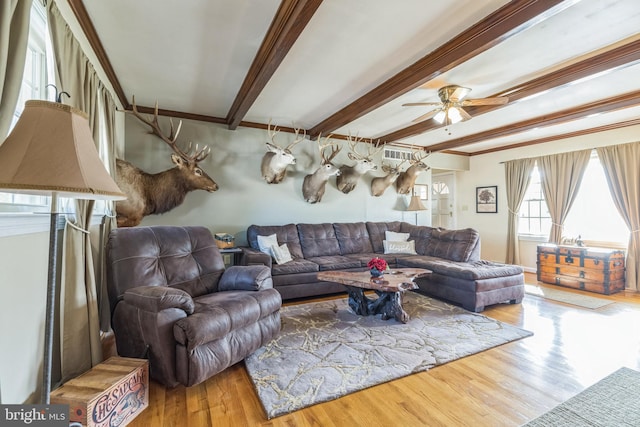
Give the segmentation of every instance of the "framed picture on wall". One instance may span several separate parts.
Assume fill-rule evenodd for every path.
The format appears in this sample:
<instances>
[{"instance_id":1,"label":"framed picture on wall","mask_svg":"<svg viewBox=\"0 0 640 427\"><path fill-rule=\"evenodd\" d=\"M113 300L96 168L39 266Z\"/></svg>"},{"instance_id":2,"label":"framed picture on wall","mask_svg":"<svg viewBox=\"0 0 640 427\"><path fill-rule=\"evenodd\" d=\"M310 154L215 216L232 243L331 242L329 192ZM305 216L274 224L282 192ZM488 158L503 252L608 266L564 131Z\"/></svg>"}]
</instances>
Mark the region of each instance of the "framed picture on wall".
<instances>
[{"instance_id":1,"label":"framed picture on wall","mask_svg":"<svg viewBox=\"0 0 640 427\"><path fill-rule=\"evenodd\" d=\"M483 187L476 187L476 213L497 213L497 186L487 186Z\"/></svg>"}]
</instances>

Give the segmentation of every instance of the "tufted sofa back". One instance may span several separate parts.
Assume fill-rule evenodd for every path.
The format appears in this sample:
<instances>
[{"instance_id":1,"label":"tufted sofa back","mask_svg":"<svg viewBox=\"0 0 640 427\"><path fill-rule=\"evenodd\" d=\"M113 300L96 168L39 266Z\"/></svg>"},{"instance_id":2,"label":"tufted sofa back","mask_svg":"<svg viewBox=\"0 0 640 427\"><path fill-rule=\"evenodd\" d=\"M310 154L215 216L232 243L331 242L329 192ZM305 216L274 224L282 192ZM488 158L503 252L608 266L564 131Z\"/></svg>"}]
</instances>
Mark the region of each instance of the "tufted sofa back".
<instances>
[{"instance_id":1,"label":"tufted sofa back","mask_svg":"<svg viewBox=\"0 0 640 427\"><path fill-rule=\"evenodd\" d=\"M217 291L218 280L226 268L210 231L206 227L192 226L183 227L167 226L115 228L111 233L107 245L107 263L111 266L107 269L108 293L112 311L119 299L127 289L139 286L166 286L180 289L195 297Z\"/></svg>"}]
</instances>

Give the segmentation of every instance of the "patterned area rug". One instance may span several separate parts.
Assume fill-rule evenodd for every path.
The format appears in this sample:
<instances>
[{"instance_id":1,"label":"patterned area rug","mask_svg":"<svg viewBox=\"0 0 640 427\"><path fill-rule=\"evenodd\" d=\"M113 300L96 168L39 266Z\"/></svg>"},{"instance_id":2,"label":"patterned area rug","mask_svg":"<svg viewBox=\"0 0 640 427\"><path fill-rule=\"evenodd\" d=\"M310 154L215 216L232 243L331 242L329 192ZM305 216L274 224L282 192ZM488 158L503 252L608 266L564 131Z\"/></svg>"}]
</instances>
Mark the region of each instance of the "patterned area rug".
<instances>
[{"instance_id":1,"label":"patterned area rug","mask_svg":"<svg viewBox=\"0 0 640 427\"><path fill-rule=\"evenodd\" d=\"M597 427L603 427L640 426L640 401L637 394L640 389L640 372L627 368L622 368L570 399L525 425L527 427L542 427L557 426L578 427L582 426Z\"/></svg>"},{"instance_id":2,"label":"patterned area rug","mask_svg":"<svg viewBox=\"0 0 640 427\"><path fill-rule=\"evenodd\" d=\"M515 340L532 335L530 332L413 292L406 292L403 306L412 319L405 325L394 320L381 321L380 316L357 316L350 310L345 299L282 307L282 330L280 336L245 359L246 367L269 419L315 404L335 399L350 393L440 365Z\"/></svg>"},{"instance_id":3,"label":"patterned area rug","mask_svg":"<svg viewBox=\"0 0 640 427\"><path fill-rule=\"evenodd\" d=\"M616 302L614 301L605 299L566 291L533 285L525 284L525 293L530 295L537 296L590 309L597 309Z\"/></svg>"}]
</instances>

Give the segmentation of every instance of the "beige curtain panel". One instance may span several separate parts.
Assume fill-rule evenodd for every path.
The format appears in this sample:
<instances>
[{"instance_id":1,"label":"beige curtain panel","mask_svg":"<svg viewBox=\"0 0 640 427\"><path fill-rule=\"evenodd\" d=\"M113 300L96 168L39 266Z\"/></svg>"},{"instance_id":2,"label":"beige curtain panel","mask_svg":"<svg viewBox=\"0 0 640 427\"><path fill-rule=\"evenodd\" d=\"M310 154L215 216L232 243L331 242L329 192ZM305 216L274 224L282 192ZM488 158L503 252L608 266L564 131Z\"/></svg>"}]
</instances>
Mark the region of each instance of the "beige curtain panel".
<instances>
[{"instance_id":1,"label":"beige curtain panel","mask_svg":"<svg viewBox=\"0 0 640 427\"><path fill-rule=\"evenodd\" d=\"M102 361L102 352L100 338L100 318L99 307L109 310L105 300L106 296L102 291L102 270L101 268L98 286L95 273L95 265L102 266L103 260L95 260L89 237L85 232L90 229L94 203L82 200L75 203L75 223L65 228L65 243L63 251L63 262L66 274L63 275L61 317L61 373L63 381L81 374ZM72 96L64 102L87 113L94 141L106 167L113 177L115 169L115 148L113 144L115 105L113 100L98 77L96 71L83 52L53 1L48 6L48 17L55 63L56 83L59 89L67 92ZM105 242L100 242L97 246L102 247ZM111 222L107 221L107 226L111 227Z\"/></svg>"},{"instance_id":2,"label":"beige curtain panel","mask_svg":"<svg viewBox=\"0 0 640 427\"><path fill-rule=\"evenodd\" d=\"M535 159L531 158L529 159L521 159L505 162L505 171L508 213L508 226L506 262L510 264L520 264L520 259L518 237L518 214L527 189L529 185L532 171L535 165Z\"/></svg>"},{"instance_id":3,"label":"beige curtain panel","mask_svg":"<svg viewBox=\"0 0 640 427\"><path fill-rule=\"evenodd\" d=\"M636 291L640 290L640 142L597 148L597 152L604 169L610 191L616 207L630 231L630 237L627 250L626 267L626 288Z\"/></svg>"},{"instance_id":4,"label":"beige curtain panel","mask_svg":"<svg viewBox=\"0 0 640 427\"><path fill-rule=\"evenodd\" d=\"M26 53L28 41L30 16L32 0L1 0L0 5L0 141L4 141L9 129L17 104L24 72Z\"/></svg>"},{"instance_id":5,"label":"beige curtain panel","mask_svg":"<svg viewBox=\"0 0 640 427\"><path fill-rule=\"evenodd\" d=\"M552 224L549 240L550 243L561 243L563 225L577 194L592 151L592 149L539 157L536 159L540 173L543 193L551 216Z\"/></svg>"}]
</instances>

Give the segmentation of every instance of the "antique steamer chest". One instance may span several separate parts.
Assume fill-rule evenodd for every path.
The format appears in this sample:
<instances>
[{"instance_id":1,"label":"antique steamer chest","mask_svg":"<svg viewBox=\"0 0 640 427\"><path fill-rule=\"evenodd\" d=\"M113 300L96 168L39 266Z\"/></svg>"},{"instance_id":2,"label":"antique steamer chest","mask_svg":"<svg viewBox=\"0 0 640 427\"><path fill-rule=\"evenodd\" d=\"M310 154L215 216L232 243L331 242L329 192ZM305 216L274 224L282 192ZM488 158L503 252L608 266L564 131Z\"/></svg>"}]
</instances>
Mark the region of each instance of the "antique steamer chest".
<instances>
[{"instance_id":1,"label":"antique steamer chest","mask_svg":"<svg viewBox=\"0 0 640 427\"><path fill-rule=\"evenodd\" d=\"M623 290L625 286L625 256L624 251L611 249L547 244L542 244L537 246L537 281L564 286L608 295Z\"/></svg>"}]
</instances>

